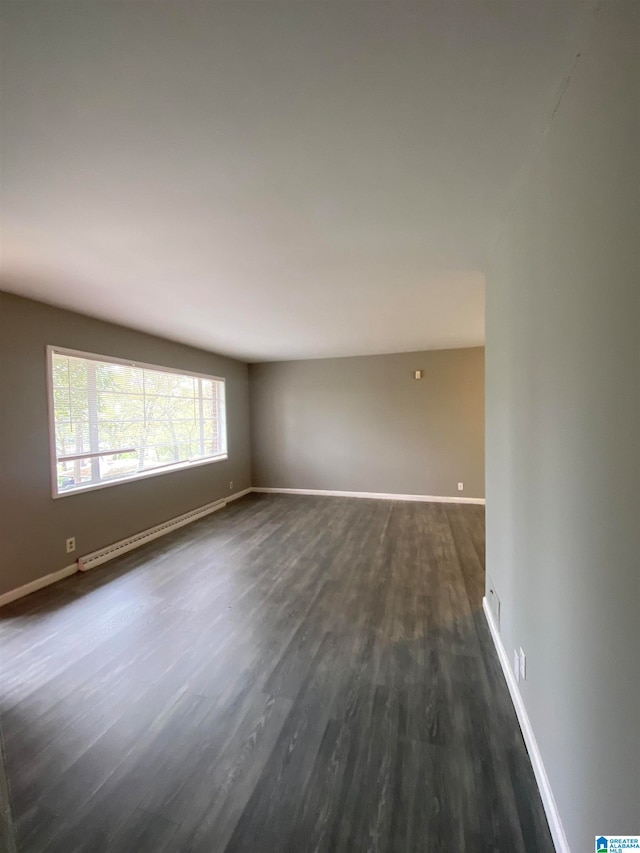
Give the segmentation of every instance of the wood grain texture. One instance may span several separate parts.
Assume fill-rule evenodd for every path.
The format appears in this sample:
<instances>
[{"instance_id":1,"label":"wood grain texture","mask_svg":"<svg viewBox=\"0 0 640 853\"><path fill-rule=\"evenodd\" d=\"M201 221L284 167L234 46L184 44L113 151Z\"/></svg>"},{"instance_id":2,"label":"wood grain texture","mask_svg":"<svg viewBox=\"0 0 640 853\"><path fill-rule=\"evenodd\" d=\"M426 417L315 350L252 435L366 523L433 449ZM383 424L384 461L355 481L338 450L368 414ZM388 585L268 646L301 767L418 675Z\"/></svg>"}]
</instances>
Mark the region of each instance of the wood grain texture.
<instances>
[{"instance_id":1,"label":"wood grain texture","mask_svg":"<svg viewBox=\"0 0 640 853\"><path fill-rule=\"evenodd\" d=\"M481 610L484 581L484 512L481 506L251 494L219 512L95 570L39 592L0 611L3 687L2 722L13 817L20 853L187 851L191 853L302 853L306 851L467 853L552 853L553 847L523 741Z\"/></svg>"}]
</instances>

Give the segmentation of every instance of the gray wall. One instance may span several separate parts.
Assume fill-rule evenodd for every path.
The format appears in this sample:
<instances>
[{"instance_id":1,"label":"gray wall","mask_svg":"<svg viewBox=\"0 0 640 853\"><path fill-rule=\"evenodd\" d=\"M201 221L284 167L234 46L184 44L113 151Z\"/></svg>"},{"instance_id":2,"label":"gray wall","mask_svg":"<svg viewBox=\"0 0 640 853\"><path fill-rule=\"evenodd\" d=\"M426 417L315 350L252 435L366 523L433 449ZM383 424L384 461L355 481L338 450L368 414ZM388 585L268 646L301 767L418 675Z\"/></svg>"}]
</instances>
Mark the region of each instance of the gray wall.
<instances>
[{"instance_id":1,"label":"gray wall","mask_svg":"<svg viewBox=\"0 0 640 853\"><path fill-rule=\"evenodd\" d=\"M255 364L250 366L253 486L475 497L484 497L484 351L481 347L391 355ZM412 377L415 369L423 369L425 378L417 381ZM464 481L464 493L457 492L457 482Z\"/></svg>"},{"instance_id":2,"label":"gray wall","mask_svg":"<svg viewBox=\"0 0 640 853\"><path fill-rule=\"evenodd\" d=\"M234 492L250 486L248 402L248 370L245 364L165 340L0 292L0 399L3 403L0 424L0 594L72 563L65 551L65 538L76 535L78 556L229 494L229 480L234 482ZM223 376L227 379L228 460L53 500L51 493L45 355L45 345L50 344L161 365Z\"/></svg>"},{"instance_id":3,"label":"gray wall","mask_svg":"<svg viewBox=\"0 0 640 853\"><path fill-rule=\"evenodd\" d=\"M640 833L640 685L639 654L640 556L639 455L640 433L640 277L639 70L640 3L601 3L588 46L578 62L558 110L508 218L487 278L487 384L487 568L502 602L502 638L509 657L520 644L527 654L528 676L521 689L573 852L593 849L594 834Z\"/></svg>"}]
</instances>

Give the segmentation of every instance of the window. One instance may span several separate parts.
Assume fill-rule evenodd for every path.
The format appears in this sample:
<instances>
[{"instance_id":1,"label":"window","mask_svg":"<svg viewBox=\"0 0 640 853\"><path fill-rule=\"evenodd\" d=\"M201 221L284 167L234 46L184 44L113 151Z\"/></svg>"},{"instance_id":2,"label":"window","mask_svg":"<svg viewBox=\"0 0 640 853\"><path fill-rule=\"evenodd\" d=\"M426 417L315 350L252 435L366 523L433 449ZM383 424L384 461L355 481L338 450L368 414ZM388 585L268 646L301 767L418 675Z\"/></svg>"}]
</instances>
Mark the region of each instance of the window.
<instances>
[{"instance_id":1,"label":"window","mask_svg":"<svg viewBox=\"0 0 640 853\"><path fill-rule=\"evenodd\" d=\"M52 347L48 347L50 420L54 497L226 458L225 380L223 379Z\"/></svg>"}]
</instances>

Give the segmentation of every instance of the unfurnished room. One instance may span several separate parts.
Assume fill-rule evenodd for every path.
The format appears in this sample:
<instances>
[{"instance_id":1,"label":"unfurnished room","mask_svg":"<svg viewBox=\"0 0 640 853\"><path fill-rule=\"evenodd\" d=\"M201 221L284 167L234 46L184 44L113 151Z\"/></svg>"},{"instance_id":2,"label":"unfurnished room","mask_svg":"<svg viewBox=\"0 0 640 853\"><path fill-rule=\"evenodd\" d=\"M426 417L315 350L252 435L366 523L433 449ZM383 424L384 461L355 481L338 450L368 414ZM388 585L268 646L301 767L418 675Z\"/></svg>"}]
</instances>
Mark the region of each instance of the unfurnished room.
<instances>
[{"instance_id":1,"label":"unfurnished room","mask_svg":"<svg viewBox=\"0 0 640 853\"><path fill-rule=\"evenodd\" d=\"M640 5L632 0L0 0L0 853L606 853L640 849Z\"/></svg>"}]
</instances>

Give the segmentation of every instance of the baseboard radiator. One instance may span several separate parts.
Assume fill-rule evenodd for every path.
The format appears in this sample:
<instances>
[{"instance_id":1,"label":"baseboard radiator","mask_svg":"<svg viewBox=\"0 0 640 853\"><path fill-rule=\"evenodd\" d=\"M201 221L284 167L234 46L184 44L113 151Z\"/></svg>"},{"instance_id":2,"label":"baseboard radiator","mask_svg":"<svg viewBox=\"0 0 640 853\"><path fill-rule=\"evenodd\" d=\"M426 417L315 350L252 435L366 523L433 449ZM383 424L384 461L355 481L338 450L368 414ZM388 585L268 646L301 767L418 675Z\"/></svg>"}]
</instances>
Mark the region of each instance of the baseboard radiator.
<instances>
[{"instance_id":1,"label":"baseboard radiator","mask_svg":"<svg viewBox=\"0 0 640 853\"><path fill-rule=\"evenodd\" d=\"M205 505L134 535L78 558L78 570L86 571L149 542L226 506L228 501L223 499Z\"/></svg>"}]
</instances>

